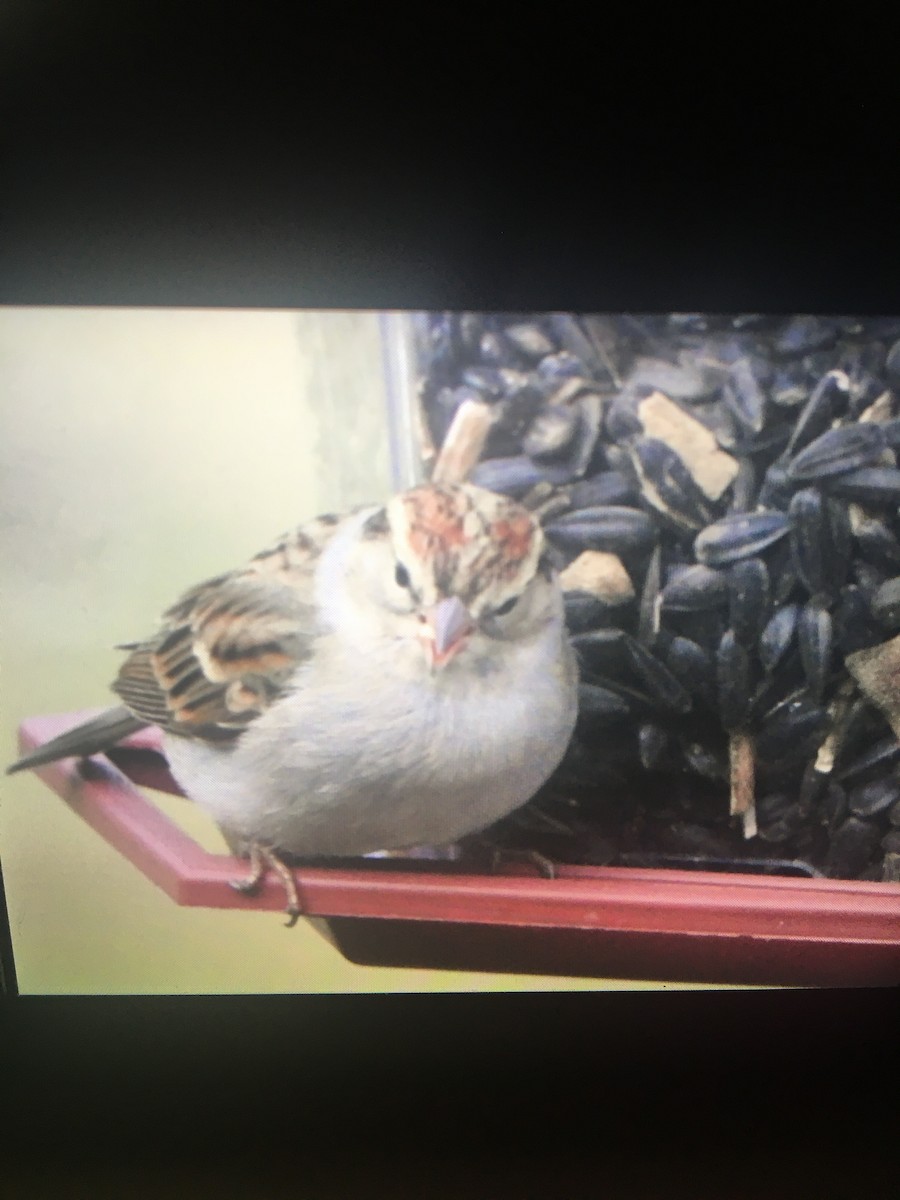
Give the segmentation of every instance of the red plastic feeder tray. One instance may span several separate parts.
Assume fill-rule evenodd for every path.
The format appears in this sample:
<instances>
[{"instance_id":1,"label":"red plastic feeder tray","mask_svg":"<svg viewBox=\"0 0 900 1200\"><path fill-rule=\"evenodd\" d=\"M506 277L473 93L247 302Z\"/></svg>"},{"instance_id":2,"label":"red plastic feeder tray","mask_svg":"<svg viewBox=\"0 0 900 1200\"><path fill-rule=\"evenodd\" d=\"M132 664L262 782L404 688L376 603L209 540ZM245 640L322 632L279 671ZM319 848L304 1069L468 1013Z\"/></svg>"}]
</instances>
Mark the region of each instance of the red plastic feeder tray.
<instances>
[{"instance_id":1,"label":"red plastic feeder tray","mask_svg":"<svg viewBox=\"0 0 900 1200\"><path fill-rule=\"evenodd\" d=\"M395 870L383 859L377 868L301 867L294 872L306 916L325 918L335 944L348 959L358 964L635 979L810 986L884 986L900 984L900 885L878 883L620 867L560 866L553 881L522 869L498 875L437 874L427 868ZM72 758L37 769L40 777L113 846L180 905L278 911L285 903L282 886L270 876L256 897L242 896L228 882L246 873L246 864L228 856L208 853L157 809L138 784L181 795L161 756L159 731L148 729L123 742L118 767L108 756L96 755L89 766ZM30 751L95 712L29 718L20 727L20 747Z\"/></svg>"}]
</instances>

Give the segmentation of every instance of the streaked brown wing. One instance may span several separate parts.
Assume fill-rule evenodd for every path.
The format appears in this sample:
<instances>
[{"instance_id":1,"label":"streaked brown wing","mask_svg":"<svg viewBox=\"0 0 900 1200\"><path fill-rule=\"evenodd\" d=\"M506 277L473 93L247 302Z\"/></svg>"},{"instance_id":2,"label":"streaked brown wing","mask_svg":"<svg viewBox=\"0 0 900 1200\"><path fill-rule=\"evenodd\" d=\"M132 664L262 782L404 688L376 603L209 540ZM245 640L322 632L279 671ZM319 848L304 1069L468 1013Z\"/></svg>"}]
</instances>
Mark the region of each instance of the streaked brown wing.
<instances>
[{"instance_id":1,"label":"streaked brown wing","mask_svg":"<svg viewBox=\"0 0 900 1200\"><path fill-rule=\"evenodd\" d=\"M214 581L206 590L195 590L189 611L182 605L155 638L137 647L124 663L112 688L137 715L171 732L217 740L235 736L279 695L298 666L311 655L315 616L312 604L291 586L258 576L239 575Z\"/></svg>"},{"instance_id":2,"label":"streaked brown wing","mask_svg":"<svg viewBox=\"0 0 900 1200\"><path fill-rule=\"evenodd\" d=\"M244 569L209 580L188 591L164 615L162 629L155 637L137 645L122 666L112 688L136 715L173 733L213 740L233 739L279 696L299 665L311 655L315 628L313 577L319 555L339 523L337 518L321 517L285 535L275 545L256 556Z\"/></svg>"}]
</instances>

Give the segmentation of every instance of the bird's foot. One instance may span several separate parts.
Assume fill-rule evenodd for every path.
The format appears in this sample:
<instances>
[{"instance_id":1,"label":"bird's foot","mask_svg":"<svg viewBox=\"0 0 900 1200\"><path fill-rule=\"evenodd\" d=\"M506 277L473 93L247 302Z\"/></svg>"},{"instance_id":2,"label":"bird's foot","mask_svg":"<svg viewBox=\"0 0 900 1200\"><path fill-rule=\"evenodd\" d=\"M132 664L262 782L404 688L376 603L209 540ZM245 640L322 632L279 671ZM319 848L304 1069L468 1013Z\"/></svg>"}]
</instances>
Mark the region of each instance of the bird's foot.
<instances>
[{"instance_id":1,"label":"bird's foot","mask_svg":"<svg viewBox=\"0 0 900 1200\"><path fill-rule=\"evenodd\" d=\"M249 848L251 871L247 877L230 881L230 886L238 892L251 896L257 894L269 869L274 870L284 887L288 903L284 910L289 919L285 927L292 928L303 913L299 901L295 879L292 872L273 850L257 843L250 843Z\"/></svg>"},{"instance_id":2,"label":"bird's foot","mask_svg":"<svg viewBox=\"0 0 900 1200\"><path fill-rule=\"evenodd\" d=\"M492 852L491 863L492 872L496 871L502 864L504 860L512 862L525 862L536 867L542 877L546 879L554 879L556 875L555 867L552 861L538 851L506 847L504 848L494 848Z\"/></svg>"}]
</instances>

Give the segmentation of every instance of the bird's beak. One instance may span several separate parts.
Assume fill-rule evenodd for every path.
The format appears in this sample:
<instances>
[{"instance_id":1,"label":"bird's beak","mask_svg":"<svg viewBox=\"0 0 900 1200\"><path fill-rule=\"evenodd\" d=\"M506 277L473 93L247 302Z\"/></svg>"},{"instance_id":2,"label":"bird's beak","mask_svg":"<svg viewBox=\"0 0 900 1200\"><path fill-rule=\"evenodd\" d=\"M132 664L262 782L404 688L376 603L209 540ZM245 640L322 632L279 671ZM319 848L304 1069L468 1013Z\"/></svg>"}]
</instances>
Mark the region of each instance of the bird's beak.
<instances>
[{"instance_id":1,"label":"bird's beak","mask_svg":"<svg viewBox=\"0 0 900 1200\"><path fill-rule=\"evenodd\" d=\"M456 596L442 599L425 611L421 635L426 644L432 667L443 667L464 645L468 636L474 630L474 623L467 609Z\"/></svg>"}]
</instances>

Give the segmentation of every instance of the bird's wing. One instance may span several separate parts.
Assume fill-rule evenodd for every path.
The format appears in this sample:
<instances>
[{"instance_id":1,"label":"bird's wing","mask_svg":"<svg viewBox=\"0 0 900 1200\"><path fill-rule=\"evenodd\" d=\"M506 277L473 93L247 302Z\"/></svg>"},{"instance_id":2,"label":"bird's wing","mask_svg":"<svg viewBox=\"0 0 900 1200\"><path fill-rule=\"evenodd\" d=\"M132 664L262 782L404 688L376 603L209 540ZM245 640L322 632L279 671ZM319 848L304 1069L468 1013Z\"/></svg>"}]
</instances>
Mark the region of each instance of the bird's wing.
<instances>
[{"instance_id":1,"label":"bird's wing","mask_svg":"<svg viewBox=\"0 0 900 1200\"><path fill-rule=\"evenodd\" d=\"M132 650L112 687L135 715L172 733L214 741L233 740L280 695L300 664L310 657L317 630L313 588L317 559L341 522L336 518L322 517L295 530L255 557L245 568L208 580L194 587L164 614L159 632L151 639L125 648Z\"/></svg>"}]
</instances>

